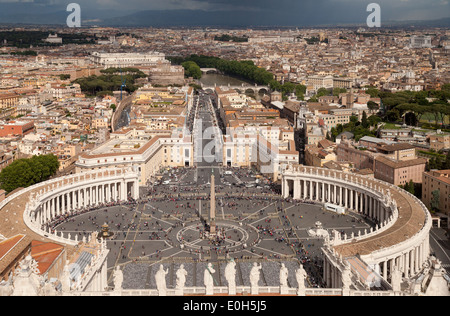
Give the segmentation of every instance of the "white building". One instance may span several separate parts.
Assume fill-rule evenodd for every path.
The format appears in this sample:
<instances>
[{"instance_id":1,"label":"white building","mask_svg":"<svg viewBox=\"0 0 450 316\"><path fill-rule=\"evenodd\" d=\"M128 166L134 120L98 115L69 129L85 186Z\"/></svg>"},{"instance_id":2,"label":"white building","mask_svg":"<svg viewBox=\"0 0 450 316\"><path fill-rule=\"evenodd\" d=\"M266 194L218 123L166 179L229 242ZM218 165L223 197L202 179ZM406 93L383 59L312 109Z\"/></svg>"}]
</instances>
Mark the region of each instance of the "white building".
<instances>
[{"instance_id":1,"label":"white building","mask_svg":"<svg viewBox=\"0 0 450 316\"><path fill-rule=\"evenodd\" d=\"M48 38L47 38L42 41L49 43L58 44L62 44L63 41L62 38L58 37L58 35L56 34L49 34Z\"/></svg>"},{"instance_id":2,"label":"white building","mask_svg":"<svg viewBox=\"0 0 450 316\"><path fill-rule=\"evenodd\" d=\"M431 36L419 36L413 35L415 36L411 36L410 43L411 48L432 48L432 41Z\"/></svg>"},{"instance_id":3,"label":"white building","mask_svg":"<svg viewBox=\"0 0 450 316\"><path fill-rule=\"evenodd\" d=\"M330 89L334 87L334 81L332 76L324 76L326 77L320 76L312 76L308 78L308 85L313 87L315 91L321 88L323 88Z\"/></svg>"},{"instance_id":4,"label":"white building","mask_svg":"<svg viewBox=\"0 0 450 316\"><path fill-rule=\"evenodd\" d=\"M83 153L75 164L77 173L102 169L137 167L140 185L145 185L146 181L159 172L161 167L188 167L193 165L193 148L192 137L188 136L178 135L174 132L172 136L165 134L157 135L152 135L144 130L130 129L120 130L110 135L111 139L105 143L97 147L88 153Z\"/></svg>"},{"instance_id":5,"label":"white building","mask_svg":"<svg viewBox=\"0 0 450 316\"><path fill-rule=\"evenodd\" d=\"M107 68L133 67L138 65L143 66L152 66L162 62L166 62L165 55L161 53L156 52L142 53L104 53L94 52L91 56L91 60L94 64L103 66Z\"/></svg>"}]
</instances>

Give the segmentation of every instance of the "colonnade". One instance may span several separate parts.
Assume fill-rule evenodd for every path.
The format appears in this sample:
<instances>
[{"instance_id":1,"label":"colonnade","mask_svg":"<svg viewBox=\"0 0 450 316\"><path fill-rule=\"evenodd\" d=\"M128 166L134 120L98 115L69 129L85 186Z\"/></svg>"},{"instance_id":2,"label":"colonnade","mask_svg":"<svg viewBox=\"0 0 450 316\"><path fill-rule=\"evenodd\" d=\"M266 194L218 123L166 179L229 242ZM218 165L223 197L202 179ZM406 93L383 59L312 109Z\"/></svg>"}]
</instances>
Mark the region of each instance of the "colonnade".
<instances>
[{"instance_id":1,"label":"colonnade","mask_svg":"<svg viewBox=\"0 0 450 316\"><path fill-rule=\"evenodd\" d=\"M414 196L390 184L360 176L332 170L301 166L291 166L283 172L282 181L282 194L284 198L292 198L296 200L307 200L322 203L329 203L366 216L378 224L374 232L357 238L352 238L340 241L339 245L344 245L346 254L357 255L359 262L365 266L361 271L352 271L362 278L373 277L372 272L380 276L386 281L390 281L392 272L396 269L401 272L404 278L409 278L418 274L422 269L430 254L429 233L431 226L431 217L423 203ZM342 284L342 274L347 258L342 261L342 254L337 253L344 248L336 247L329 243L331 255L325 256L324 265L324 280L329 288L340 288ZM398 219L404 216L403 220L415 217L423 222L413 223L413 228L409 221L402 225L395 225ZM386 236L380 235L390 229ZM398 202L401 201L401 207L397 207ZM355 247L355 240L360 244Z\"/></svg>"},{"instance_id":2,"label":"colonnade","mask_svg":"<svg viewBox=\"0 0 450 316\"><path fill-rule=\"evenodd\" d=\"M424 264L428 259L429 255L431 251L430 249L429 236L427 236L422 242L411 247L410 248L390 256L379 262L376 268L380 274L385 280L389 280L391 274L396 266L402 273L404 278L409 278L414 276L418 274L422 269Z\"/></svg>"},{"instance_id":3,"label":"colonnade","mask_svg":"<svg viewBox=\"0 0 450 316\"><path fill-rule=\"evenodd\" d=\"M376 221L382 223L387 220L392 215L389 207L383 202L381 197L378 193L367 191L351 183L338 181L329 177L322 179L292 178L286 177L283 180L283 197L287 198L291 197L297 200L309 200L324 203L329 203L349 209L365 215Z\"/></svg>"},{"instance_id":4,"label":"colonnade","mask_svg":"<svg viewBox=\"0 0 450 316\"><path fill-rule=\"evenodd\" d=\"M402 278L409 279L415 276L422 271L424 263L428 261L430 251L429 244L429 240L425 239L424 241L416 246L412 246L409 250L399 252L370 265L365 261L370 259L363 256L356 258L351 258L348 262L351 260L357 262L358 268L354 269L359 278L362 283L369 282L373 282L377 281L377 276L381 276L380 285L384 281L392 284L392 274L396 268L402 274ZM329 253L323 264L323 277L325 282L329 288L342 288L342 272L345 267L344 262L340 262L336 257L331 257Z\"/></svg>"},{"instance_id":5,"label":"colonnade","mask_svg":"<svg viewBox=\"0 0 450 316\"><path fill-rule=\"evenodd\" d=\"M43 201L40 207L41 211L36 213L36 219L39 224L43 224L54 218L73 211L79 209L100 204L109 203L113 201L122 201L127 199L127 184L119 181L115 181L110 183L87 185L82 187L70 188Z\"/></svg>"},{"instance_id":6,"label":"colonnade","mask_svg":"<svg viewBox=\"0 0 450 316\"><path fill-rule=\"evenodd\" d=\"M30 227L38 233L45 234L40 228L45 224L62 215L69 214L69 215L78 210L119 201L125 201L130 198L135 199L139 199L139 181L138 174L131 170L113 169L109 170L94 171L68 176L42 183L37 192L35 197L33 197L27 206L25 216L28 216Z\"/></svg>"}]
</instances>

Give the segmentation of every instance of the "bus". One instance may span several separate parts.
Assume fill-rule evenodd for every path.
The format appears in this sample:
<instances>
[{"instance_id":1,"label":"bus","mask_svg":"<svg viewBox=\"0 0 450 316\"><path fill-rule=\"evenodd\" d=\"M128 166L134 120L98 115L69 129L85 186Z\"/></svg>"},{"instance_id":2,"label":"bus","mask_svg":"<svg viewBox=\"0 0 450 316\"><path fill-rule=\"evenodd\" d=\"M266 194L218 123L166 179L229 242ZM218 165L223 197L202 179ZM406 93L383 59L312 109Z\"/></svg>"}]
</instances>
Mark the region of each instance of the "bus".
<instances>
[{"instance_id":1,"label":"bus","mask_svg":"<svg viewBox=\"0 0 450 316\"><path fill-rule=\"evenodd\" d=\"M346 213L346 209L343 207L335 205L328 203L325 204L325 209L328 211L336 213L340 215L342 215Z\"/></svg>"}]
</instances>

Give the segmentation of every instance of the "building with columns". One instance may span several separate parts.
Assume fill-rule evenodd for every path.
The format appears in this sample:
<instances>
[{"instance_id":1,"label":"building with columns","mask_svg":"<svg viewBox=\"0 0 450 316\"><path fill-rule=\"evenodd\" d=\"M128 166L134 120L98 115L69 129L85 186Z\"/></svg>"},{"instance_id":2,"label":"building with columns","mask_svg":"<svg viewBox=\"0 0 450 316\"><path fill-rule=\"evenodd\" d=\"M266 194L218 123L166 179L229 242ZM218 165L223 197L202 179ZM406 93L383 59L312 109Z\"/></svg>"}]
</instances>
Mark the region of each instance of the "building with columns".
<instances>
[{"instance_id":1,"label":"building with columns","mask_svg":"<svg viewBox=\"0 0 450 316\"><path fill-rule=\"evenodd\" d=\"M158 63L165 62L165 55L161 53L156 52L140 53L115 53L93 52L91 56L91 60L95 65L99 65L104 67L105 69L110 68L120 68L142 66L146 66L157 65Z\"/></svg>"},{"instance_id":2,"label":"building with columns","mask_svg":"<svg viewBox=\"0 0 450 316\"><path fill-rule=\"evenodd\" d=\"M414 284L414 278L423 270L430 255L429 233L432 226L432 218L424 204L413 195L393 185L377 180L337 171L296 165L290 166L282 173L282 191L283 197L298 200L308 200L320 203L328 203L345 208L349 212L355 212L362 215L378 224L374 230L361 232L356 236L343 236L339 233L334 232L333 238L327 241L323 251L325 255L324 270L324 279L329 288L342 287L342 277L345 267L350 266L353 279L358 280L359 284L391 289L394 271L399 270L403 278ZM374 286L374 280L378 281Z\"/></svg>"},{"instance_id":3,"label":"building with columns","mask_svg":"<svg viewBox=\"0 0 450 316\"><path fill-rule=\"evenodd\" d=\"M282 170L282 197L331 204L365 216L377 224L375 228L349 236L333 231L330 238L325 239L325 245L322 249L324 255L323 276L328 288L306 288L301 281L298 286L260 286L257 290L262 293L274 295L323 296L373 296L450 295L449 286L445 278L445 271L439 261L430 256L429 236L432 219L425 206L414 196L401 189L390 184L356 175L325 169L295 165ZM70 296L161 296L159 289L122 289L121 272L114 271L114 290L108 288L106 261L108 251L105 241L97 238L96 232L80 241L77 234L52 231L45 225L64 214L70 214L87 207L130 198L139 199L139 173L134 169L113 169L97 170L50 180L13 193L0 203L0 240L22 233L32 239L63 245L67 251L67 260L62 273L57 277L62 287L57 291L49 279L45 283L37 282L37 263L25 253L18 265L10 282L0 284L0 296L20 295L43 296L65 295ZM208 294L202 286L168 289L163 295L179 296L184 295L204 296ZM210 290L215 296L230 293L226 286L214 286ZM236 286L235 293L249 293L255 289L248 286ZM304 280L305 273L300 266L296 276L297 280ZM80 264L84 264L84 271L75 269ZM18 214L11 210L25 210Z\"/></svg>"},{"instance_id":4,"label":"building with columns","mask_svg":"<svg viewBox=\"0 0 450 316\"><path fill-rule=\"evenodd\" d=\"M144 186L149 179L159 172L162 167L186 167L193 166L194 162L193 147L192 137L179 134L175 131L171 135L166 132L162 133L151 132L144 129L123 129L112 134L110 140L89 152L83 153L75 164L77 173L96 170L102 170L112 168L124 168L135 167L139 175L139 185Z\"/></svg>"},{"instance_id":5,"label":"building with columns","mask_svg":"<svg viewBox=\"0 0 450 316\"><path fill-rule=\"evenodd\" d=\"M60 216L82 208L86 208L100 204L104 204L116 201L125 201L129 198L137 199L139 196L139 185L136 170L128 169L114 169L93 171L69 176L61 178L59 182L55 182L51 187L47 187L39 191L39 206L33 211L30 221L40 227Z\"/></svg>"},{"instance_id":6,"label":"building with columns","mask_svg":"<svg viewBox=\"0 0 450 316\"><path fill-rule=\"evenodd\" d=\"M9 195L4 201L0 202L0 219L2 223L0 227L0 240L6 236L22 235L38 244L45 243L54 243L55 247L61 246L65 254L62 259L68 258L66 262L54 262L58 267L53 270L51 277L61 282L63 292L72 291L83 292L87 291L98 292L105 291L108 285L107 274L107 258L109 251L104 240L98 239L96 234L79 240L79 234L64 233L51 230L51 223L62 216L69 216L92 207L113 202L117 203L139 198L139 185L138 172L130 168L125 169L113 169L93 171L57 178L25 188ZM1 257L2 267L13 267L15 282L10 286L0 286L0 295L19 295L24 292L33 295L53 295L53 292L35 291L38 284L30 284L30 271L36 271L37 263L32 263L32 257L26 255L30 252L20 246L21 252L18 257L11 251L8 256ZM25 257L24 261L17 265L17 260ZM6 275L0 274L0 285L2 280ZM75 269L82 264L83 270Z\"/></svg>"}]
</instances>

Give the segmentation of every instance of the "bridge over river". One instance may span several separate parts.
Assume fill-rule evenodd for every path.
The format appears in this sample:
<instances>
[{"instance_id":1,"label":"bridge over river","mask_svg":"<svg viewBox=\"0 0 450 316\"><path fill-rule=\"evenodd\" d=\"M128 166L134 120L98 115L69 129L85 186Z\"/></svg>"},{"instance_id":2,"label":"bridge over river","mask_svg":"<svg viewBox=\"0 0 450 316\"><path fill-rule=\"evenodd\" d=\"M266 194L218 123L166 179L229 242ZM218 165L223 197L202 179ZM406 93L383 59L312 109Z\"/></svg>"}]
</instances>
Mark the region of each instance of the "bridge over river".
<instances>
[{"instance_id":1,"label":"bridge over river","mask_svg":"<svg viewBox=\"0 0 450 316\"><path fill-rule=\"evenodd\" d=\"M244 83L240 85L207 85L201 84L202 89L206 91L208 90L215 91L216 86L224 90L235 90L240 93L247 93L260 94L262 93L269 94L270 90L269 86L254 84L256 85L246 84Z\"/></svg>"}]
</instances>

